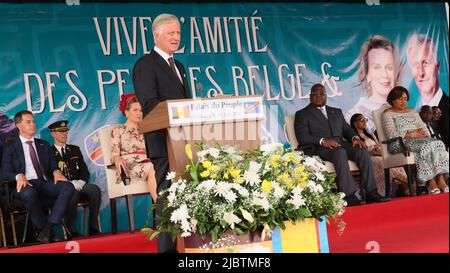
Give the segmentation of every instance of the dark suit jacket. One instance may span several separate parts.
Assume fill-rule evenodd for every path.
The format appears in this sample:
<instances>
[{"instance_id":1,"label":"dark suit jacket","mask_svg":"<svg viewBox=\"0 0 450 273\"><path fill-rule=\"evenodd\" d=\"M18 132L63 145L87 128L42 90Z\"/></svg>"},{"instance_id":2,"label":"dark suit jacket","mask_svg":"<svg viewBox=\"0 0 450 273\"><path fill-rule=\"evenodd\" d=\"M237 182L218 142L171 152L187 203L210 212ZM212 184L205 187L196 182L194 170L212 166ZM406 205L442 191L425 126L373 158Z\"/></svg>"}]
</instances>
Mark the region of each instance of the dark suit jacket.
<instances>
[{"instance_id":1,"label":"dark suit jacket","mask_svg":"<svg viewBox=\"0 0 450 273\"><path fill-rule=\"evenodd\" d=\"M341 109L327 106L326 108L328 120L316 106L309 104L308 106L296 112L295 117L294 126L296 137L299 143L298 149L303 150L305 153L310 155L317 154L317 148L320 147L320 138L333 139L342 145L344 137L346 139L350 142L356 134L350 126L346 122L342 113Z\"/></svg>"},{"instance_id":2,"label":"dark suit jacket","mask_svg":"<svg viewBox=\"0 0 450 273\"><path fill-rule=\"evenodd\" d=\"M439 125L435 122L427 122L429 123L425 123L427 127L431 137L432 137L443 140L442 139L442 135L441 137Z\"/></svg>"},{"instance_id":3,"label":"dark suit jacket","mask_svg":"<svg viewBox=\"0 0 450 273\"><path fill-rule=\"evenodd\" d=\"M443 141L446 145L448 148L449 142L449 98L444 92L443 95L438 106L440 108L442 115L438 123L439 125L439 130Z\"/></svg>"},{"instance_id":4,"label":"dark suit jacket","mask_svg":"<svg viewBox=\"0 0 450 273\"><path fill-rule=\"evenodd\" d=\"M142 56L136 63L133 70L133 77L134 89L142 108L144 116L148 115L158 103L172 99L192 98L186 77L186 73L183 65L175 59L175 63L182 77L183 85L180 80L172 71L168 63L156 52L153 49L150 54ZM148 156L152 158L159 157L168 157L167 152L165 132L145 133Z\"/></svg>"},{"instance_id":5,"label":"dark suit jacket","mask_svg":"<svg viewBox=\"0 0 450 273\"><path fill-rule=\"evenodd\" d=\"M62 156L54 145L52 145L52 151L55 157L56 163L58 168L68 180L82 180L87 183L89 181L90 173L84 160L81 152L79 147L75 145L66 144L65 153L64 159Z\"/></svg>"},{"instance_id":6,"label":"dark suit jacket","mask_svg":"<svg viewBox=\"0 0 450 273\"><path fill-rule=\"evenodd\" d=\"M4 147L2 159L2 171L4 180L9 181L15 181L16 175L20 173L25 174L26 172L25 157L23 147L20 138L16 137L15 139L5 144ZM53 182L53 173L57 168L55 159L50 146L47 141L36 138L34 138L35 141L36 151L41 167L42 172L45 177L49 181Z\"/></svg>"}]
</instances>

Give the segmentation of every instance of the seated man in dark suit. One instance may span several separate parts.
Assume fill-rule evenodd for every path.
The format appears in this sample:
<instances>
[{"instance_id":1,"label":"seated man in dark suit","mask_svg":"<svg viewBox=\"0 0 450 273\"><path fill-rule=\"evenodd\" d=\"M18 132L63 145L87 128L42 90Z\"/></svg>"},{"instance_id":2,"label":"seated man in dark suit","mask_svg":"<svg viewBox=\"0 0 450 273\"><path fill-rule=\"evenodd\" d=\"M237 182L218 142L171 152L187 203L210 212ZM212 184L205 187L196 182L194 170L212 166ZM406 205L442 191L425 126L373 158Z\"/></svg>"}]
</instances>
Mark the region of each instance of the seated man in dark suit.
<instances>
[{"instance_id":1,"label":"seated man in dark suit","mask_svg":"<svg viewBox=\"0 0 450 273\"><path fill-rule=\"evenodd\" d=\"M426 125L431 137L437 139L442 140L439 130L438 124L432 121L433 119L433 111L431 106L427 105L424 105L420 108L419 115L422 120Z\"/></svg>"},{"instance_id":2,"label":"seated man in dark suit","mask_svg":"<svg viewBox=\"0 0 450 273\"><path fill-rule=\"evenodd\" d=\"M67 211L66 220L67 226L73 237L80 236L76 231L77 206L81 196L89 201L89 235L95 235L99 234L99 227L98 218L101 200L101 190L96 184L88 183L90 174L79 147L75 145L67 144L68 133L69 129L67 120L63 120L61 121L57 121L48 126L54 139L54 144L52 147L53 153L56 159L58 169L67 177L74 186L75 190Z\"/></svg>"},{"instance_id":3,"label":"seated man in dark suit","mask_svg":"<svg viewBox=\"0 0 450 273\"><path fill-rule=\"evenodd\" d=\"M449 131L448 122L449 115L447 111L446 117L442 117L442 112L439 106L433 106L432 108L432 112L431 125L439 132L440 138L444 143L446 145L447 151L449 146L448 139L448 129Z\"/></svg>"},{"instance_id":4,"label":"seated man in dark suit","mask_svg":"<svg viewBox=\"0 0 450 273\"><path fill-rule=\"evenodd\" d=\"M327 161L331 161L335 166L337 177L337 183L339 190L345 193L345 199L349 205L357 205L365 203L356 196L357 188L350 171L348 164L348 159L355 161L361 172L363 187L365 191L365 198L368 203L389 201L389 199L378 194L375 182L374 173L370 156L366 146L352 129L345 121L341 109L326 106L326 94L324 86L320 84L316 84L311 88L310 99L311 103L306 107L296 112L294 126L297 139L299 143L299 149L303 150L307 155L318 155L323 159ZM344 141L345 137L349 142Z\"/></svg>"},{"instance_id":5,"label":"seated man in dark suit","mask_svg":"<svg viewBox=\"0 0 450 273\"><path fill-rule=\"evenodd\" d=\"M2 170L4 179L12 183L16 183L16 187L12 192L12 197L17 198L22 202L29 213L32 222L39 232L37 239L39 242L46 243L50 241L51 232L54 225L61 223L70 200L74 192L74 187L57 168L55 159L50 146L48 142L33 137L36 128L33 114L29 111L20 111L14 116L14 121L19 131L19 137L5 144L2 159ZM41 197L47 197L55 199L50 215L47 217L43 209L40 201Z\"/></svg>"}]
</instances>

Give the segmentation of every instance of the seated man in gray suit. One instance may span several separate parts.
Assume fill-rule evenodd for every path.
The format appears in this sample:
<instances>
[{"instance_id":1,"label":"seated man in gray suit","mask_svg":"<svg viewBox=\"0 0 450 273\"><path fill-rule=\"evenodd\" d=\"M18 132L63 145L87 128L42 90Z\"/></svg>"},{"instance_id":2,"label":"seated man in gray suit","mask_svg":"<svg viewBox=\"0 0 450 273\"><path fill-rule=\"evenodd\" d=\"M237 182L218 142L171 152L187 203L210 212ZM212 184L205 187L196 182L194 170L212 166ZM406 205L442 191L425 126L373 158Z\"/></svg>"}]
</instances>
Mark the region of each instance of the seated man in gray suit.
<instances>
[{"instance_id":1,"label":"seated man in gray suit","mask_svg":"<svg viewBox=\"0 0 450 273\"><path fill-rule=\"evenodd\" d=\"M356 196L357 188L350 171L348 164L348 159L355 161L361 172L362 178L362 185L365 192L365 199L367 203L388 201L389 199L378 194L375 182L374 172L370 156L366 146L346 122L342 113L341 109L326 106L326 94L325 87L320 84L316 84L311 88L310 99L311 103L306 107L296 112L294 125L296 137L299 143L299 149L303 150L307 155L318 155L324 160L332 162L335 166L337 177L336 177L339 190L345 193L345 199L349 206L362 204L365 203ZM344 138L348 140L348 142L344 141Z\"/></svg>"}]
</instances>

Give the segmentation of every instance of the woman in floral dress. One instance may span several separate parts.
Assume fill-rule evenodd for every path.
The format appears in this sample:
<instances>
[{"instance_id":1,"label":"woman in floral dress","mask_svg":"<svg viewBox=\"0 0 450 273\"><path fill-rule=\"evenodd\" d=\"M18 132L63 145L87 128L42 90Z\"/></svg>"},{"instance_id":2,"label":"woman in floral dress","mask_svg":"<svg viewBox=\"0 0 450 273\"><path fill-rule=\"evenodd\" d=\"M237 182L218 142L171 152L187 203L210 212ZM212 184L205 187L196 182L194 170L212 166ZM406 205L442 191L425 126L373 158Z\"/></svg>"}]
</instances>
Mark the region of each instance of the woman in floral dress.
<instances>
[{"instance_id":1,"label":"woman in floral dress","mask_svg":"<svg viewBox=\"0 0 450 273\"><path fill-rule=\"evenodd\" d=\"M385 110L382 115L382 121L386 137L389 139L397 137L402 137L406 146L409 151L414 153L416 164L418 185L421 186L427 185L429 194L448 193L449 189L445 180L444 174L448 174L449 170L449 155L442 141L430 137L429 133L426 126L421 119L417 112L412 109L405 107L410 97L408 92L404 87L398 86L392 89L389 94L387 100L392 107ZM388 146L390 153L400 153L400 142L393 142Z\"/></svg>"},{"instance_id":2,"label":"woman in floral dress","mask_svg":"<svg viewBox=\"0 0 450 273\"><path fill-rule=\"evenodd\" d=\"M112 154L115 164L118 176L119 178L121 169L123 169L132 182L134 179L147 180L149 191L154 202L156 202L157 196L157 187L154 168L152 163L146 153L144 137L138 130L138 124L142 121L143 115L140 103L139 103L135 94L126 94L121 96L120 107L121 112L126 116L127 120L124 124L116 126L112 131Z\"/></svg>"}]
</instances>

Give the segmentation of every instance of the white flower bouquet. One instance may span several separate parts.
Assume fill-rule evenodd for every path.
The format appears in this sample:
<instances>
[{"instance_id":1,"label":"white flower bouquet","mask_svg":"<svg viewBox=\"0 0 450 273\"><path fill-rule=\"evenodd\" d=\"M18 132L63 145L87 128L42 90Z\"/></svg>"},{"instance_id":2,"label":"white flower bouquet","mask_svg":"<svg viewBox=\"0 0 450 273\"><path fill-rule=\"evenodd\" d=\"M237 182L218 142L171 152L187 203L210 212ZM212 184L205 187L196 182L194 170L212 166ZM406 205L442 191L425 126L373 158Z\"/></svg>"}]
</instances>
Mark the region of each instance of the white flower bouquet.
<instances>
[{"instance_id":1,"label":"white flower bouquet","mask_svg":"<svg viewBox=\"0 0 450 273\"><path fill-rule=\"evenodd\" d=\"M169 173L166 178L172 181L171 188L161 192L158 198L163 198L163 211L158 217L159 223L155 230L149 233L151 240L162 232L169 232L174 238L180 234L185 237L195 233L203 237L210 234L214 242L226 232L231 231L239 235L263 229L273 229L278 226L285 228L284 221L288 220L292 222L312 217L319 219L323 216L334 217L343 214L345 205L344 194L336 192L335 175L325 171L325 166L321 158L304 156L302 152L285 150L281 143L261 145L258 149L244 153L231 145L208 147L203 144L198 144L197 161L193 161L191 146L186 145L186 154L191 161L183 174Z\"/></svg>"}]
</instances>

